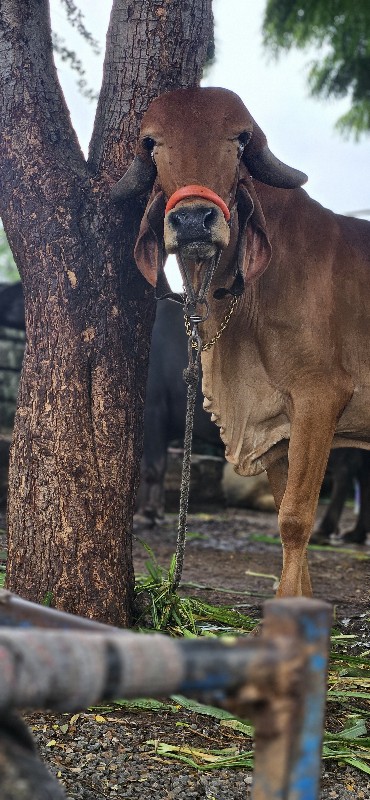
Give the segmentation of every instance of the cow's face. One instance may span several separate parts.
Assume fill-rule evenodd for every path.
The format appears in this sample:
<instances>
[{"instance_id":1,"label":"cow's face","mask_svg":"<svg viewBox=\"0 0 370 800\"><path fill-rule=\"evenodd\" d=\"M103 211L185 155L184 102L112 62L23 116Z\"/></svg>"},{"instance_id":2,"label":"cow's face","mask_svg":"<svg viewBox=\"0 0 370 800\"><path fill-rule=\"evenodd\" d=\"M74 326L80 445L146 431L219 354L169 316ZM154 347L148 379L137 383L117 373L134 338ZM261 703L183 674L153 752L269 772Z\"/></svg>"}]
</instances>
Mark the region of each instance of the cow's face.
<instances>
[{"instance_id":1,"label":"cow's face","mask_svg":"<svg viewBox=\"0 0 370 800\"><path fill-rule=\"evenodd\" d=\"M222 252L234 257L237 244L244 252L236 257L243 262L242 269L252 279L267 266L271 253L262 213L249 174L275 186L296 187L307 177L278 161L268 149L266 139L238 96L228 90L212 88L194 88L174 91L161 96L152 103L143 118L135 161L113 191L114 200L123 200L152 189L152 194L143 219L135 253L137 264L147 279L154 285L162 257L163 245L166 253L174 253L195 273Z\"/></svg>"},{"instance_id":2,"label":"cow's face","mask_svg":"<svg viewBox=\"0 0 370 800\"><path fill-rule=\"evenodd\" d=\"M211 90L194 89L175 92L162 96L152 103L143 120L140 137L140 148L149 150L157 171L157 180L168 202L174 195L174 206L166 213L164 221L164 242L167 253L177 253L188 259L198 260L214 256L218 250L228 246L230 235L230 228L226 217L234 202L238 179L239 164L245 145L252 135L253 121L238 97L225 90ZM176 200L178 189L199 185L199 195L192 195ZM203 199L201 189L210 189L209 196ZM217 195L213 200L211 192ZM224 211L219 197L225 206Z\"/></svg>"}]
</instances>

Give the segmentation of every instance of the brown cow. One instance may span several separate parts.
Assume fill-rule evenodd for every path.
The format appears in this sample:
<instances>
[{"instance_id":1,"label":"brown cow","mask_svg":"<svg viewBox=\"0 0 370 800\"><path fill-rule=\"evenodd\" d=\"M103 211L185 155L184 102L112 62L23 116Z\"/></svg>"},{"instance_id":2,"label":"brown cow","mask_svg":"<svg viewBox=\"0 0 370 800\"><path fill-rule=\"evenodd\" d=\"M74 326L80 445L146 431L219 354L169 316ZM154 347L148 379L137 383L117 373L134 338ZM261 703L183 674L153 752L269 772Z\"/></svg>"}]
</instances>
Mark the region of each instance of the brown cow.
<instances>
[{"instance_id":1,"label":"brown cow","mask_svg":"<svg viewBox=\"0 0 370 800\"><path fill-rule=\"evenodd\" d=\"M266 467L279 513L279 525L283 548L283 567L278 596L312 595L306 552L330 448L341 446L370 447L370 223L337 215L315 203L300 187L307 176L281 163L269 150L264 135L238 97L229 91L212 87L173 91L154 100L144 117L135 161L113 190L114 200L126 200L153 187L134 252L138 267L154 287L161 272L165 252L177 254L188 298L195 291L202 300L205 271L215 269L208 295L210 315L200 328L205 343L221 330L232 302L235 310L220 337L202 354L204 406L212 413L226 445L227 458L241 475L254 475Z\"/></svg>"}]
</instances>

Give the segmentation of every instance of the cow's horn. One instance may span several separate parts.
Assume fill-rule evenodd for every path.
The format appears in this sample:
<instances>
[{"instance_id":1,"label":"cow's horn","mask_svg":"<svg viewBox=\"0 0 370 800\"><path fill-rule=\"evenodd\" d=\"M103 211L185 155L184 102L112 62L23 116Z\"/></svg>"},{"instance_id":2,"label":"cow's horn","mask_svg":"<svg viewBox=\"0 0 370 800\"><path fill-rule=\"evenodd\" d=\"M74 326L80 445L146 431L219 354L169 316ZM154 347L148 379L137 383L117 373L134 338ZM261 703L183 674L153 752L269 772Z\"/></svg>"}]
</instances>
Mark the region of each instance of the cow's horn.
<instances>
[{"instance_id":1,"label":"cow's horn","mask_svg":"<svg viewBox=\"0 0 370 800\"><path fill-rule=\"evenodd\" d=\"M151 190L156 174L156 169L154 163L146 159L145 160L136 155L132 163L123 176L113 187L111 191L111 195L113 202L122 202L147 193Z\"/></svg>"},{"instance_id":2,"label":"cow's horn","mask_svg":"<svg viewBox=\"0 0 370 800\"><path fill-rule=\"evenodd\" d=\"M253 119L253 134L251 140L244 150L243 159L250 172L251 176L262 182L275 187L291 189L296 188L305 183L308 179L306 174L281 162L270 150L268 146L266 136L256 122Z\"/></svg>"},{"instance_id":3,"label":"cow's horn","mask_svg":"<svg viewBox=\"0 0 370 800\"><path fill-rule=\"evenodd\" d=\"M290 189L296 188L307 182L308 178L306 174L285 164L272 154L267 144L266 144L259 153L253 153L250 158L249 152L245 156L245 161L253 177L262 182L275 187Z\"/></svg>"}]
</instances>

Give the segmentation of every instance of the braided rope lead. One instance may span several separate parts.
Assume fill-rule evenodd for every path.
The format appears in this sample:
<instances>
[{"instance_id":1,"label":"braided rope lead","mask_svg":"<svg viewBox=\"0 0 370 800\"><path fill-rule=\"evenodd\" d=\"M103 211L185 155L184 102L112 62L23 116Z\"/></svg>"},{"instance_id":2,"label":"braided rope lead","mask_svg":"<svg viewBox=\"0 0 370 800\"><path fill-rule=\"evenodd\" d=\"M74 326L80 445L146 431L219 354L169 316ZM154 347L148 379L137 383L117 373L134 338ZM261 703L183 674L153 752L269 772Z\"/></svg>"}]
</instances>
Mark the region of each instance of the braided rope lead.
<instances>
[{"instance_id":1,"label":"braided rope lead","mask_svg":"<svg viewBox=\"0 0 370 800\"><path fill-rule=\"evenodd\" d=\"M171 584L172 591L176 591L181 581L185 551L187 528L187 519L190 485L192 439L196 394L199 377L200 367L201 342L196 324L193 324L192 334L189 339L188 351L189 355L189 363L183 374L184 379L187 384L187 404L184 443L184 449L181 480L179 514L177 540L175 558L175 566ZM192 342L196 343L194 347Z\"/></svg>"}]
</instances>

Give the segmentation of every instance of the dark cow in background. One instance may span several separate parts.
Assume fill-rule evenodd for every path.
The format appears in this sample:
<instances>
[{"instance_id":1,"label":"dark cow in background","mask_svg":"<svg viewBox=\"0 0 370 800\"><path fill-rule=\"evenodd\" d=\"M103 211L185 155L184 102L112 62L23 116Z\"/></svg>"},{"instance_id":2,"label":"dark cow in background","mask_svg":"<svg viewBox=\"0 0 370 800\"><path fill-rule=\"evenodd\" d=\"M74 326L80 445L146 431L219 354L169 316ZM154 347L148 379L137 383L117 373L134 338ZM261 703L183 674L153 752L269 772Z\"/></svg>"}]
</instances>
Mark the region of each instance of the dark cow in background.
<instances>
[{"instance_id":1,"label":"dark cow in background","mask_svg":"<svg viewBox=\"0 0 370 800\"><path fill-rule=\"evenodd\" d=\"M177 256L190 306L203 309L206 294L210 313L200 326L203 342L215 342L202 356L203 390L206 406L219 426L227 457L241 475L254 475L266 469L279 513L279 527L283 550L283 567L277 596L313 595L306 550L314 525L320 491L331 447L370 447L370 223L332 213L310 198L301 187L308 177L283 163L268 148L266 137L237 95L222 88L196 88L171 91L152 101L142 121L135 159L111 193L116 202L126 202L151 191L135 247L136 265L153 287L161 277L166 252Z\"/></svg>"},{"instance_id":2,"label":"dark cow in background","mask_svg":"<svg viewBox=\"0 0 370 800\"><path fill-rule=\"evenodd\" d=\"M329 457L327 472L330 484L330 501L316 529L313 539L319 543L328 541L332 534L338 534L340 518L346 498L354 489L357 484L359 494L358 501L359 506L356 524L353 530L347 532L342 536L345 542L356 544L365 544L370 528L370 451L356 448L339 448L332 451Z\"/></svg>"},{"instance_id":3,"label":"dark cow in background","mask_svg":"<svg viewBox=\"0 0 370 800\"><path fill-rule=\"evenodd\" d=\"M21 282L9 284L0 284L0 326L24 331L25 325L24 315L25 317L23 292Z\"/></svg>"}]
</instances>

